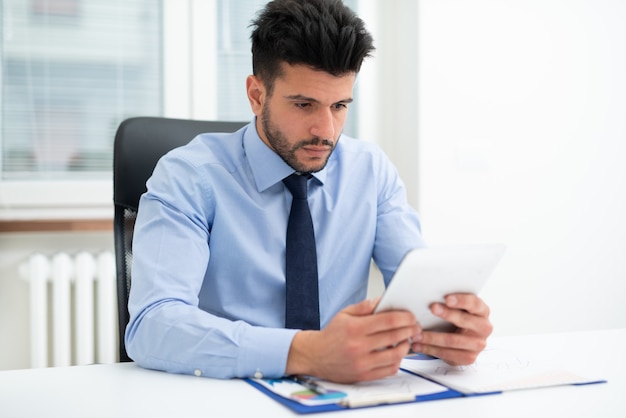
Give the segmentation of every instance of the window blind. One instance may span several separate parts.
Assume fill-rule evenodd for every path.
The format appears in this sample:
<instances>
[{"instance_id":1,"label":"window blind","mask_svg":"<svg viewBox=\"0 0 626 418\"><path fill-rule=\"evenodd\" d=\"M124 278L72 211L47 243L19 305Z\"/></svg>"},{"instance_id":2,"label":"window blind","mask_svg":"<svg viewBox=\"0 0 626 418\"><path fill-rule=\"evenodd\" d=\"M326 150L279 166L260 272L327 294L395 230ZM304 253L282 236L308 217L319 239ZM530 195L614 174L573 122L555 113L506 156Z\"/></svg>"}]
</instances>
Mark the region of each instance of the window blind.
<instances>
[{"instance_id":1,"label":"window blind","mask_svg":"<svg viewBox=\"0 0 626 418\"><path fill-rule=\"evenodd\" d=\"M1 65L1 170L3 179L109 179L111 175L113 140L116 128L124 118L137 115L161 115L163 106L162 67L162 6L160 0L2 0L0 23L2 27L0 49Z\"/></svg>"}]
</instances>

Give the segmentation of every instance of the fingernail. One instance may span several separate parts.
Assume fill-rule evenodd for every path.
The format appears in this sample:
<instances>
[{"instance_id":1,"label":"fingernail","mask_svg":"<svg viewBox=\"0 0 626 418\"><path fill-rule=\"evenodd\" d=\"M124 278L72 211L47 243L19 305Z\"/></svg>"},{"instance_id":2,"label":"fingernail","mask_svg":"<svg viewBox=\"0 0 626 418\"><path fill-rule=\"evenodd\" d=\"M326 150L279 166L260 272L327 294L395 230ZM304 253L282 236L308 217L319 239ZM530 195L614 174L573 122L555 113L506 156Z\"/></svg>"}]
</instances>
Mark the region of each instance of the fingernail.
<instances>
[{"instance_id":1,"label":"fingernail","mask_svg":"<svg viewBox=\"0 0 626 418\"><path fill-rule=\"evenodd\" d=\"M440 304L435 304L433 307L433 312L435 315L439 315L443 314L443 309Z\"/></svg>"},{"instance_id":2,"label":"fingernail","mask_svg":"<svg viewBox=\"0 0 626 418\"><path fill-rule=\"evenodd\" d=\"M450 307L457 306L455 305L459 302L458 301L456 296L449 296L446 300L448 306L452 306Z\"/></svg>"}]
</instances>

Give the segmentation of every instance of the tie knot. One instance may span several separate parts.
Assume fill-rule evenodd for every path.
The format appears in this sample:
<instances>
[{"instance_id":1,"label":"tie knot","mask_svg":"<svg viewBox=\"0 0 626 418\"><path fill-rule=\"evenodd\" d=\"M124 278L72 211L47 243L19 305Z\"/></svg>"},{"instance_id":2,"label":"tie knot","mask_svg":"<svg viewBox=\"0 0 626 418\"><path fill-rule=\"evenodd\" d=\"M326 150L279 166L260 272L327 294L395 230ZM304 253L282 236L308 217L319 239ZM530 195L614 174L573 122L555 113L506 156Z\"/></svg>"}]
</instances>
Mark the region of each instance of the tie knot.
<instances>
[{"instance_id":1,"label":"tie knot","mask_svg":"<svg viewBox=\"0 0 626 418\"><path fill-rule=\"evenodd\" d=\"M291 193L294 199L307 200L307 183L309 176L307 175L302 175L295 173L283 179L284 183Z\"/></svg>"}]
</instances>

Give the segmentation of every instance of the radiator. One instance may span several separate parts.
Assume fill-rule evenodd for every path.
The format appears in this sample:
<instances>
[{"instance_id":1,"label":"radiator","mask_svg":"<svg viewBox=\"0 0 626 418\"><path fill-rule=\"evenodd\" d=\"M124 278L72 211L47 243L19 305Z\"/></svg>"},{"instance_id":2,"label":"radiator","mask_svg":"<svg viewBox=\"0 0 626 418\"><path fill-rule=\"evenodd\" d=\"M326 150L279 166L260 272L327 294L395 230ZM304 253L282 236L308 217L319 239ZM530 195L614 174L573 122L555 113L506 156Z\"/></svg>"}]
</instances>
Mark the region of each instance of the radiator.
<instances>
[{"instance_id":1,"label":"radiator","mask_svg":"<svg viewBox=\"0 0 626 418\"><path fill-rule=\"evenodd\" d=\"M65 366L98 363L112 363L117 361L117 306L115 260L111 252L96 254L81 252L77 254L60 253L50 256L39 254L32 254L20 267L21 276L29 282L30 304L30 333L31 367Z\"/></svg>"}]
</instances>

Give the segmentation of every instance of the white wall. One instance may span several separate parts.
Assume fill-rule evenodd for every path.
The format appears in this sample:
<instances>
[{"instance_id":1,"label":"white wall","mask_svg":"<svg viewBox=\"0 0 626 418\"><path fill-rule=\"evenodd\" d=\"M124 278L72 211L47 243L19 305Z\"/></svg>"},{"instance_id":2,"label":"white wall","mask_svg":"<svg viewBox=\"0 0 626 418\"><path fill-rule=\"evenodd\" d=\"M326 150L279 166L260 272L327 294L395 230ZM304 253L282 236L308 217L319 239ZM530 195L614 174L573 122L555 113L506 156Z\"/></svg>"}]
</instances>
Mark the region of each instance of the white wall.
<instances>
[{"instance_id":1,"label":"white wall","mask_svg":"<svg viewBox=\"0 0 626 418\"><path fill-rule=\"evenodd\" d=\"M417 156L419 206L427 239L432 243L498 241L506 243L509 251L483 294L492 306L496 333L507 334L605 328L626 326L626 171L626 24L626 2L619 0L472 0L421 0L419 6L416 37L408 27L405 48L418 47L418 101L415 115L418 121L419 152Z\"/></svg>"}]
</instances>

